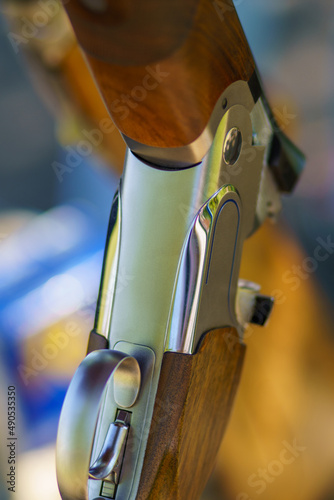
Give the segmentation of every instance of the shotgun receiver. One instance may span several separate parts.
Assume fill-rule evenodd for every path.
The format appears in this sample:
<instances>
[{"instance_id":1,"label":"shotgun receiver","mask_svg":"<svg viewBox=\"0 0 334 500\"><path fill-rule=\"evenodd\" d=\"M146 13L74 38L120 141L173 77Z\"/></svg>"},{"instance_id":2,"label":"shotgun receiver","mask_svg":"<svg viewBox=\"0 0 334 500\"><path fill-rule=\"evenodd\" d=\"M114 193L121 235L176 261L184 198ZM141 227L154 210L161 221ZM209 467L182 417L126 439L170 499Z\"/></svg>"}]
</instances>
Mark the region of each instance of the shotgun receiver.
<instances>
[{"instance_id":1,"label":"shotgun receiver","mask_svg":"<svg viewBox=\"0 0 334 500\"><path fill-rule=\"evenodd\" d=\"M260 294L258 285L238 279L243 242L268 218L279 213L281 193L293 191L305 160L300 152L278 128L263 93L253 58L232 2L213 2L209 0L123 0L73 0L64 3L75 32L106 105L128 147L123 176L113 200L94 328L90 334L88 353L70 383L60 418L57 445L57 478L63 500L114 499L121 500L194 500L199 498L213 468L239 380L245 349L242 341L244 328L250 322L263 325L269 316L274 299Z\"/></svg>"}]
</instances>

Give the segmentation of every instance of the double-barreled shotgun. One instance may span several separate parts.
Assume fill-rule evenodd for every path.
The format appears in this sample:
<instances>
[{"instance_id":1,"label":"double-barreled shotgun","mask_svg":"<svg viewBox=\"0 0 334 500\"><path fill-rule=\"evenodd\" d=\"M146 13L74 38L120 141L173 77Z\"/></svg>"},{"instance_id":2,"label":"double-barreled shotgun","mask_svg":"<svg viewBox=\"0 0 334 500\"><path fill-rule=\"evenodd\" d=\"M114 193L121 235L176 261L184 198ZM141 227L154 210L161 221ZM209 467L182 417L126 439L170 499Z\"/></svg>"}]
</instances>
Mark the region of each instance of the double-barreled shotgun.
<instances>
[{"instance_id":1,"label":"double-barreled shotgun","mask_svg":"<svg viewBox=\"0 0 334 500\"><path fill-rule=\"evenodd\" d=\"M90 335L87 355L78 368L69 386L60 418L57 445L57 477L62 500L110 499L123 500L194 500L199 498L212 471L236 391L244 357L243 332L249 322L264 325L269 315L274 299L260 294L258 285L238 279L243 242L269 217L273 217L279 212L281 194L291 192L303 167L304 158L278 127L263 93L253 58L232 2L204 0L71 0L64 2L75 32L109 113L123 136L128 148L122 179L113 200L94 328Z\"/></svg>"}]
</instances>

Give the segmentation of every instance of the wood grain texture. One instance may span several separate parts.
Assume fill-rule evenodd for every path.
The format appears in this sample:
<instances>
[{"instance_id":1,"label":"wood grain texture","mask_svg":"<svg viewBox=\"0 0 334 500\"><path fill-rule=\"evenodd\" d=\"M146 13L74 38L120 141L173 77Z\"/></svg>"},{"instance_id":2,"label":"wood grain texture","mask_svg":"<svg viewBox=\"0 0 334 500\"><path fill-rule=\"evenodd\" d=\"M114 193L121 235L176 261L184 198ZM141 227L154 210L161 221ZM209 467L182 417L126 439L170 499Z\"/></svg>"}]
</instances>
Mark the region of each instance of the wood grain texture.
<instances>
[{"instance_id":1,"label":"wood grain texture","mask_svg":"<svg viewBox=\"0 0 334 500\"><path fill-rule=\"evenodd\" d=\"M106 11L90 11L82 0L72 0L65 5L79 41L85 52L92 72L111 116L122 133L131 139L145 145L166 148L187 146L198 138L208 124L213 109L220 95L229 85L238 80L249 81L255 70L255 65L250 50L231 0L218 1L206 0L140 0L128 0L120 3L108 0Z\"/></svg>"},{"instance_id":2,"label":"wood grain texture","mask_svg":"<svg viewBox=\"0 0 334 500\"><path fill-rule=\"evenodd\" d=\"M245 350L245 346L239 342L236 330L226 328L209 332L204 338L197 353L193 355L174 353L165 353L161 373L149 438L144 461L143 472L137 495L137 500L198 500L214 467L216 458L231 409L240 376Z\"/></svg>"},{"instance_id":3,"label":"wood grain texture","mask_svg":"<svg viewBox=\"0 0 334 500\"><path fill-rule=\"evenodd\" d=\"M106 161L107 165L116 170L118 174L122 173L124 162L126 146L118 130L113 123L104 104L83 56L77 44L74 45L63 60L61 66L63 87L77 116L80 121L81 130L81 134L83 129L90 131L93 129L101 130L102 134L101 140L95 141L94 146L98 147L98 151ZM81 135L78 140L83 139Z\"/></svg>"}]
</instances>

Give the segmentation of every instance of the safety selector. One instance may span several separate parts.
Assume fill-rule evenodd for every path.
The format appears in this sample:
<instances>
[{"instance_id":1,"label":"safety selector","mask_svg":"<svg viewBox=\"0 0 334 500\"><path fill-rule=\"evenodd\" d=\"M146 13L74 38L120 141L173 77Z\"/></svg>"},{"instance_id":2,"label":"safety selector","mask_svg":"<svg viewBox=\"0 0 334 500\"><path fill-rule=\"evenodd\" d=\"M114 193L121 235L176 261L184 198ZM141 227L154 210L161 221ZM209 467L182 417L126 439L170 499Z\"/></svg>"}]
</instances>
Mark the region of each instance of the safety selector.
<instances>
[{"instance_id":1,"label":"safety selector","mask_svg":"<svg viewBox=\"0 0 334 500\"><path fill-rule=\"evenodd\" d=\"M88 479L103 480L101 494L113 499L119 479L130 421L131 413L127 411L136 401L141 385L141 373L137 360L133 357L118 351L106 350L99 350L91 353L85 358L78 368L71 382L65 398L59 422L56 457L58 486L63 500L88 500ZM91 457L99 413L106 387L111 378L113 378L114 399L120 409L117 414L115 421L110 424L104 443L97 458L91 466Z\"/></svg>"}]
</instances>

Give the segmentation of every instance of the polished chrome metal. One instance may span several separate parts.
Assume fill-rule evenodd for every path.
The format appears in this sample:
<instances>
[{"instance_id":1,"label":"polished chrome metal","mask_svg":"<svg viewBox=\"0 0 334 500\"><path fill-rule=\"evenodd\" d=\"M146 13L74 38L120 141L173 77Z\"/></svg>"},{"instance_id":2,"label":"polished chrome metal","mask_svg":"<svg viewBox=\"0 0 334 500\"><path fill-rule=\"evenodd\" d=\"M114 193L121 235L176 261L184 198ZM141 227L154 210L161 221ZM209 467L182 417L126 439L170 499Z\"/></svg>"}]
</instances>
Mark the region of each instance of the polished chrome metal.
<instances>
[{"instance_id":1,"label":"polished chrome metal","mask_svg":"<svg viewBox=\"0 0 334 500\"><path fill-rule=\"evenodd\" d=\"M247 280L239 279L238 284L236 307L237 318L240 324L248 324L252 317L255 305L255 299L256 295L260 292L261 287L256 283Z\"/></svg>"},{"instance_id":2,"label":"polished chrome metal","mask_svg":"<svg viewBox=\"0 0 334 500\"><path fill-rule=\"evenodd\" d=\"M100 456L89 469L89 477L92 479L108 479L108 475L110 478L110 482L114 484L118 484L120 469L125 448L126 436L127 436L129 427L123 423L114 422L110 425Z\"/></svg>"},{"instance_id":3,"label":"polished chrome metal","mask_svg":"<svg viewBox=\"0 0 334 500\"><path fill-rule=\"evenodd\" d=\"M171 318L167 343L167 350L190 353L195 351L199 338L195 334L198 319L199 307L204 289L212 278L211 267L215 256L213 251L216 231L219 232L219 219L224 218L223 230L226 234L224 239L227 244L219 247L221 260L219 279L226 287L225 292L222 296L215 289L215 296L219 296L218 309L224 309L224 299L228 305L229 288L231 284L231 277L233 273L233 264L240 220L240 200L233 186L228 185L221 188L199 211L188 235L183 249L178 272L175 291L171 311ZM229 320L229 315L223 318L227 325L230 321L235 324L234 318ZM214 307L210 307L206 314L212 317ZM197 329L199 335L204 332Z\"/></svg>"},{"instance_id":4,"label":"polished chrome metal","mask_svg":"<svg viewBox=\"0 0 334 500\"><path fill-rule=\"evenodd\" d=\"M262 98L261 97L258 101L251 114L253 126L253 140L255 145L262 146L265 148L264 157L264 167L262 171L260 187L257 198L256 217L256 223L254 230L258 228L264 221L268 217L275 219L281 211L281 194L271 171L267 166L270 149L274 133L273 127L271 121L268 116L263 103Z\"/></svg>"},{"instance_id":5,"label":"polished chrome metal","mask_svg":"<svg viewBox=\"0 0 334 500\"><path fill-rule=\"evenodd\" d=\"M193 332L183 344L181 351L191 353L205 328L236 324L241 336L243 326L238 323L235 312L235 305L239 265L243 241L253 230L256 224L255 211L262 169L266 167L263 160L264 147L252 144L253 129L251 119L254 103L247 84L235 87L240 93L236 92L234 99L245 102L246 106L234 105L232 93L210 150L202 162L188 169L177 170L153 168L128 151L120 194L122 215L119 236L119 253L112 313L109 336L110 346L126 352L123 344L147 346L154 352L155 359L147 402L147 406L143 405L140 414L141 395L134 408L129 438L133 439L133 453L128 446L125 453L121 480L116 494L120 500L135 498L138 486L160 373L162 358L165 351L175 347L172 343L180 344L181 331L175 334L170 327L171 322L180 322L178 308L173 309L174 299L183 252L196 219L202 208L223 188L227 191L227 203L216 221L218 230L210 243L212 250L210 278L199 296L201 304L195 302L189 307L198 314ZM235 165L227 165L223 158L223 146L227 131L236 126L241 131L243 139L240 155ZM107 396L97 428L96 451L100 450L116 408L112 402L112 397ZM231 264L231 254L235 257L229 290L220 288L223 281L219 273ZM95 481L90 481L90 498L95 498L101 493ZM234 230L240 216L238 238ZM194 265L191 270L194 276L199 272ZM220 244L227 250L221 254ZM229 297L228 306L224 303L227 295Z\"/></svg>"},{"instance_id":6,"label":"polished chrome metal","mask_svg":"<svg viewBox=\"0 0 334 500\"><path fill-rule=\"evenodd\" d=\"M170 148L162 148L145 145L131 139L123 134L124 139L131 151L135 152L139 156L156 165L160 165L165 168L188 167L201 162L210 149L219 124L225 112L235 105L241 105L251 112L255 103L247 82L241 81L237 81L228 87L219 97L206 127L198 138L188 145L182 147Z\"/></svg>"},{"instance_id":7,"label":"polished chrome metal","mask_svg":"<svg viewBox=\"0 0 334 500\"><path fill-rule=\"evenodd\" d=\"M153 169L128 151L121 189L122 217L120 232L118 268L109 336L110 347L128 352L117 343L136 344L149 347L154 353L155 359L146 402L139 415L139 406L143 397L142 392L135 406L129 436L134 446L126 448L120 483L117 490L117 495L121 500L133 498L138 487L141 469L143 463L147 438L149 433L163 355L165 350L165 339L175 279L180 255L185 238L194 217L204 202L218 190L219 170L215 173L207 171L208 163L203 163L191 168L179 171ZM117 408L107 393L106 403L101 410L93 456L98 456L110 423L112 423ZM97 481L89 481L90 498L94 499L101 493Z\"/></svg>"},{"instance_id":8,"label":"polished chrome metal","mask_svg":"<svg viewBox=\"0 0 334 500\"><path fill-rule=\"evenodd\" d=\"M130 408L131 414L131 424L128 431L127 443L123 460L121 472L120 481L117 487L117 498L128 498L129 493L134 487L135 472L140 461L141 446L147 436L146 421L150 395L151 395L153 374L155 363L155 357L154 353L150 348L126 342L118 342L113 348L137 359L141 373L141 388L139 396L134 406ZM99 457L100 451L103 447L110 423L114 422L118 407L114 400L114 384L109 384L103 404L101 408L101 416L97 426L94 446L92 456L94 462ZM100 495L101 491L106 492L104 496L112 498L111 491L111 483L102 480L100 481L90 479L88 483L89 498L94 500Z\"/></svg>"},{"instance_id":9,"label":"polished chrome metal","mask_svg":"<svg viewBox=\"0 0 334 500\"><path fill-rule=\"evenodd\" d=\"M101 480L103 479L113 483L114 485L118 485L119 479L120 471L124 454L126 441L129 428L130 414L122 409L118 414L116 420L110 426L107 434L100 454L93 464L89 467L89 477L92 479Z\"/></svg>"},{"instance_id":10,"label":"polished chrome metal","mask_svg":"<svg viewBox=\"0 0 334 500\"><path fill-rule=\"evenodd\" d=\"M227 165L234 165L237 161L240 155L242 143L242 136L240 131L237 127L233 127L227 134L224 143L223 150L224 160Z\"/></svg>"},{"instance_id":11,"label":"polished chrome metal","mask_svg":"<svg viewBox=\"0 0 334 500\"><path fill-rule=\"evenodd\" d=\"M113 375L115 392L118 398L118 405L127 408L131 407L136 401L140 388L140 370L139 365L135 358L118 351L101 350L90 353L79 366L71 382L64 401L59 423L56 454L58 486L63 500L88 500L88 477L96 426L103 397L109 381Z\"/></svg>"},{"instance_id":12,"label":"polished chrome metal","mask_svg":"<svg viewBox=\"0 0 334 500\"><path fill-rule=\"evenodd\" d=\"M242 337L244 325L239 323L236 315L235 306L241 254L244 240L252 231L255 224L255 211L263 164L264 147L252 146L252 123L248 112L243 106L233 106L226 114L218 128L214 142L207 160L212 179L224 186L209 199L196 215L185 242L181 256L171 309L167 337L166 350L188 353L194 352L203 333L219 326L234 326ZM233 128L240 130L243 138L238 159L232 166L227 164L223 152L226 137Z\"/></svg>"},{"instance_id":13,"label":"polished chrome metal","mask_svg":"<svg viewBox=\"0 0 334 500\"><path fill-rule=\"evenodd\" d=\"M93 500L104 500L107 498L114 499L115 497L116 490L116 486L113 484L109 482L103 482L101 492L101 496L93 498L95 499Z\"/></svg>"},{"instance_id":14,"label":"polished chrome metal","mask_svg":"<svg viewBox=\"0 0 334 500\"><path fill-rule=\"evenodd\" d=\"M274 298L259 293L261 289L260 285L249 281L240 279L238 285L236 308L238 320L242 324L253 323L263 327L267 322L270 316L274 303Z\"/></svg>"},{"instance_id":15,"label":"polished chrome metal","mask_svg":"<svg viewBox=\"0 0 334 500\"><path fill-rule=\"evenodd\" d=\"M125 448L126 439L128 431L128 426L121 423L114 422L110 426L102 449L98 458L89 469L89 476L91 479L102 480L108 479L108 475L113 484L118 484L119 474L122 460Z\"/></svg>"},{"instance_id":16,"label":"polished chrome metal","mask_svg":"<svg viewBox=\"0 0 334 500\"><path fill-rule=\"evenodd\" d=\"M128 151L120 192L117 198L118 210L109 232L101 290L102 297L107 296L108 303L100 299L96 322L100 334L108 336L110 347L136 357L142 373L142 388L132 411L131 425L117 492L117 500L131 500L136 498L160 375L162 358L166 350L175 350L189 354L194 352L202 334L209 329L225 326L236 326L241 337L244 325L239 323L236 313L236 299L240 260L243 242L257 227L259 218L256 214L258 196L266 165L264 158L266 144L253 144L253 133L262 126L261 115L245 82L237 82L224 93L227 103L222 120L220 109L216 123L192 156L189 151L169 150L158 160L166 169L155 168ZM109 384L101 408L92 455L93 462L99 456L107 433L119 407L116 403L113 384ZM227 133L235 126L243 136L239 158L232 166L224 162L223 147ZM89 479L88 484L89 500L101 495L102 481ZM198 158L203 151L208 152L201 162L187 169L173 170L168 166L186 165L189 159ZM148 159L155 159L155 152L149 151Z\"/></svg>"},{"instance_id":17,"label":"polished chrome metal","mask_svg":"<svg viewBox=\"0 0 334 500\"><path fill-rule=\"evenodd\" d=\"M121 223L121 213L120 190L116 191L112 204L106 243L101 279L99 294L97 304L94 328L97 333L107 338L109 333L110 321L112 313L118 264L120 238L119 238Z\"/></svg>"}]
</instances>

